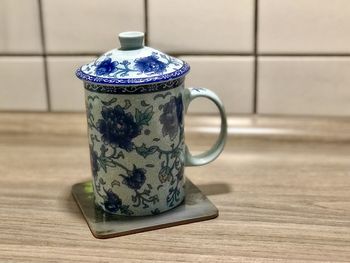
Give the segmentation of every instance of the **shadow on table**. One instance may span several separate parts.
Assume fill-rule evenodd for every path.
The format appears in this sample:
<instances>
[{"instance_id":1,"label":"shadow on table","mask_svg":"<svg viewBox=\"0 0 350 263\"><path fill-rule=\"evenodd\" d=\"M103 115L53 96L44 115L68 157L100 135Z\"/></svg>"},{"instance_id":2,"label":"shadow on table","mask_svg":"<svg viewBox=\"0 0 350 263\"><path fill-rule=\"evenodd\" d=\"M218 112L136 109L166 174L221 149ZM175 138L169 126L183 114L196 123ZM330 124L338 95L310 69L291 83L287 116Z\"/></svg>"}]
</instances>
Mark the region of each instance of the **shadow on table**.
<instances>
[{"instance_id":1,"label":"shadow on table","mask_svg":"<svg viewBox=\"0 0 350 263\"><path fill-rule=\"evenodd\" d=\"M213 195L218 195L228 193L230 193L232 190L230 186L230 185L223 183L211 183L209 184L198 184L197 186L204 194L208 196Z\"/></svg>"}]
</instances>

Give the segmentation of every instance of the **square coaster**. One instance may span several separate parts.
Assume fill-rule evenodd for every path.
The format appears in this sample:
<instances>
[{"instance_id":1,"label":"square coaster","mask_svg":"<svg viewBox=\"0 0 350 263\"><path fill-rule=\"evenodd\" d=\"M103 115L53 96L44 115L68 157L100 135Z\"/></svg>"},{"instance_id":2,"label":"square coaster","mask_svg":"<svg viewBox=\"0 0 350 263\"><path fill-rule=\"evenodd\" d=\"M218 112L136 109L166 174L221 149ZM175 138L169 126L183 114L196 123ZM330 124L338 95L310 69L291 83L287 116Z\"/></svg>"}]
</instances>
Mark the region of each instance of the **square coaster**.
<instances>
[{"instance_id":1,"label":"square coaster","mask_svg":"<svg viewBox=\"0 0 350 263\"><path fill-rule=\"evenodd\" d=\"M72 193L94 237L103 239L108 238L132 234L147 231L175 226L185 224L212 219L218 217L218 210L198 188L187 178L185 187L186 195L184 202L177 207L166 212L156 215L131 217L108 214L95 205L94 201L92 183L91 181L75 184L72 188Z\"/></svg>"}]
</instances>

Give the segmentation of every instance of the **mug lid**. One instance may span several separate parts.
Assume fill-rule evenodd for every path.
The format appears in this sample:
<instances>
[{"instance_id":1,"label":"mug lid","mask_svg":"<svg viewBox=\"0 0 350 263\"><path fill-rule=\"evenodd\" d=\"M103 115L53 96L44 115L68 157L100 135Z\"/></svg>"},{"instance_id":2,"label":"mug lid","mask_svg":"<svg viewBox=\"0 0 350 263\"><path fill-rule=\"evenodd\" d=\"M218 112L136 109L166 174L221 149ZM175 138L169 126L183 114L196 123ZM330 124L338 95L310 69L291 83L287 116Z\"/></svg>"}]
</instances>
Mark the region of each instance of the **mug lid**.
<instances>
[{"instance_id":1,"label":"mug lid","mask_svg":"<svg viewBox=\"0 0 350 263\"><path fill-rule=\"evenodd\" d=\"M187 74L190 68L186 62L157 50L143 45L144 39L144 32L129 31L131 32L124 32L119 34L120 48L111 50L105 53L92 62L81 66L76 72L76 76L83 81L100 84L123 85L134 85L161 82L182 77Z\"/></svg>"}]
</instances>

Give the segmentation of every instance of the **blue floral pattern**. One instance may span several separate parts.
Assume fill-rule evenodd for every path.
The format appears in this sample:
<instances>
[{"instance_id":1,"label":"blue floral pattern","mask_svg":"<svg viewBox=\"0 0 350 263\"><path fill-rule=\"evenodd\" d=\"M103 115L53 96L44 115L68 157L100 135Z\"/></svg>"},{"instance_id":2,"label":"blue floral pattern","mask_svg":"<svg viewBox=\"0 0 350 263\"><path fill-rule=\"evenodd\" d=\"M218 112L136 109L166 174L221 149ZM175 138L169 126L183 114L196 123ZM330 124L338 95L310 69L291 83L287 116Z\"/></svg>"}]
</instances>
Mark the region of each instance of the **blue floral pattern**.
<instances>
[{"instance_id":1,"label":"blue floral pattern","mask_svg":"<svg viewBox=\"0 0 350 263\"><path fill-rule=\"evenodd\" d=\"M95 65L95 74L98 76L123 77L129 76L130 72L135 72L139 75L143 73L147 75L158 74L163 74L167 69L171 65L178 65L178 62L165 55L160 55L156 52L151 52L153 53L149 56L134 59L133 63L133 67L130 68L131 62L127 60L124 60L120 62L116 61L112 61L111 57L106 57L102 61ZM160 56L165 59L165 62L159 60Z\"/></svg>"},{"instance_id":2,"label":"blue floral pattern","mask_svg":"<svg viewBox=\"0 0 350 263\"><path fill-rule=\"evenodd\" d=\"M142 50L128 55L123 51L113 50L104 54L93 62L84 65L76 71L77 77L88 82L98 84L117 84L121 85L146 84L175 79L182 77L188 72L190 68L188 64L181 60L167 55L154 49L145 46Z\"/></svg>"},{"instance_id":3,"label":"blue floral pattern","mask_svg":"<svg viewBox=\"0 0 350 263\"><path fill-rule=\"evenodd\" d=\"M132 150L132 140L136 137L141 134L141 127L135 122L134 118L130 112L127 113L120 105L111 108L103 106L101 114L104 119L100 119L97 123L97 129L102 135L102 140L107 144L111 144L115 146L125 150L129 152Z\"/></svg>"},{"instance_id":4,"label":"blue floral pattern","mask_svg":"<svg viewBox=\"0 0 350 263\"><path fill-rule=\"evenodd\" d=\"M105 197L104 206L106 210L112 213L116 213L119 211L123 214L128 215L132 215L133 213L129 210L129 206L123 205L122 201L118 195L114 193L110 188L108 191L105 191L106 195Z\"/></svg>"},{"instance_id":5,"label":"blue floral pattern","mask_svg":"<svg viewBox=\"0 0 350 263\"><path fill-rule=\"evenodd\" d=\"M177 97L171 97L169 102L166 103L163 107L163 112L160 117L159 120L161 124L163 124L162 132L163 136L167 136L167 135L172 139L170 140L174 140L177 134L178 134L179 128L183 123L183 103L181 94Z\"/></svg>"},{"instance_id":6,"label":"blue floral pattern","mask_svg":"<svg viewBox=\"0 0 350 263\"><path fill-rule=\"evenodd\" d=\"M165 210L158 205L160 201L160 193L168 208L174 207L181 202L184 196L184 180L183 173L184 163L183 159L184 145L183 113L184 109L181 93L162 92L149 97L152 101L141 100L137 101L137 105L133 104L125 97L111 97L107 101L96 95L88 95L86 104L90 143L90 154L91 168L94 180L94 190L98 196L98 204L107 211L111 213L125 215L138 215L141 208L147 210L149 214L157 214ZM129 154L136 154L145 161L132 163L128 158ZM139 135L148 137L147 143L140 143ZM156 119L153 105L157 105L159 112ZM94 106L100 105L97 115ZM129 196L126 202L125 197L126 191ZM120 189L124 194L119 193Z\"/></svg>"},{"instance_id":7,"label":"blue floral pattern","mask_svg":"<svg viewBox=\"0 0 350 263\"><path fill-rule=\"evenodd\" d=\"M98 170L99 172L98 155L96 151L95 151L91 145L89 146L90 148L90 161L91 169L93 177L94 178L98 177L97 176Z\"/></svg>"},{"instance_id":8,"label":"blue floral pattern","mask_svg":"<svg viewBox=\"0 0 350 263\"><path fill-rule=\"evenodd\" d=\"M123 182L125 184L131 189L138 190L142 187L146 180L146 175L145 177L146 171L146 170L142 168L136 168L135 164L131 172L127 172L129 173L129 176L121 175L124 179Z\"/></svg>"},{"instance_id":9,"label":"blue floral pattern","mask_svg":"<svg viewBox=\"0 0 350 263\"><path fill-rule=\"evenodd\" d=\"M117 62L114 62L110 59L112 58L106 58L105 60L100 63L96 66L96 75L107 75L114 72L116 69Z\"/></svg>"},{"instance_id":10,"label":"blue floral pattern","mask_svg":"<svg viewBox=\"0 0 350 263\"><path fill-rule=\"evenodd\" d=\"M148 74L157 73L162 74L166 69L166 68L168 65L163 62L159 60L158 61L158 56L155 54L150 55L152 56L143 57L145 58L140 58L135 60L135 67L139 72Z\"/></svg>"}]
</instances>

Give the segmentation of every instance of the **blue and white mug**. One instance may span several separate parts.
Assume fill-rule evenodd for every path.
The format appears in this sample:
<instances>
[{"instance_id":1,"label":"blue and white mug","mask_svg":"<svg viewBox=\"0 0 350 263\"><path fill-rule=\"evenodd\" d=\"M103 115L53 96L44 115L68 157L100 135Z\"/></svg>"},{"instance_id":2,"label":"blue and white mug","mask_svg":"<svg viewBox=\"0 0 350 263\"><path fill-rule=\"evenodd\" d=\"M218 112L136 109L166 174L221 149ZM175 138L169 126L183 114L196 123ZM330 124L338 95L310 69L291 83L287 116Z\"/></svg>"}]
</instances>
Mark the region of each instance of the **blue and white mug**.
<instances>
[{"instance_id":1,"label":"blue and white mug","mask_svg":"<svg viewBox=\"0 0 350 263\"><path fill-rule=\"evenodd\" d=\"M223 150L227 133L226 117L224 107L221 101L215 93L205 88L184 88L185 75L190 71L187 63L151 48L143 46L143 33L137 32L126 32L120 34L121 48L107 52L94 61L81 67L77 70L76 75L84 81L91 166L95 199L95 203L108 213L130 216L139 216L157 214L178 206L185 198L185 184L184 167L203 165L215 160ZM221 129L218 139L212 148L206 152L196 156L191 155L184 142L184 116L191 101L199 97L209 98L218 107L221 117Z\"/></svg>"}]
</instances>

